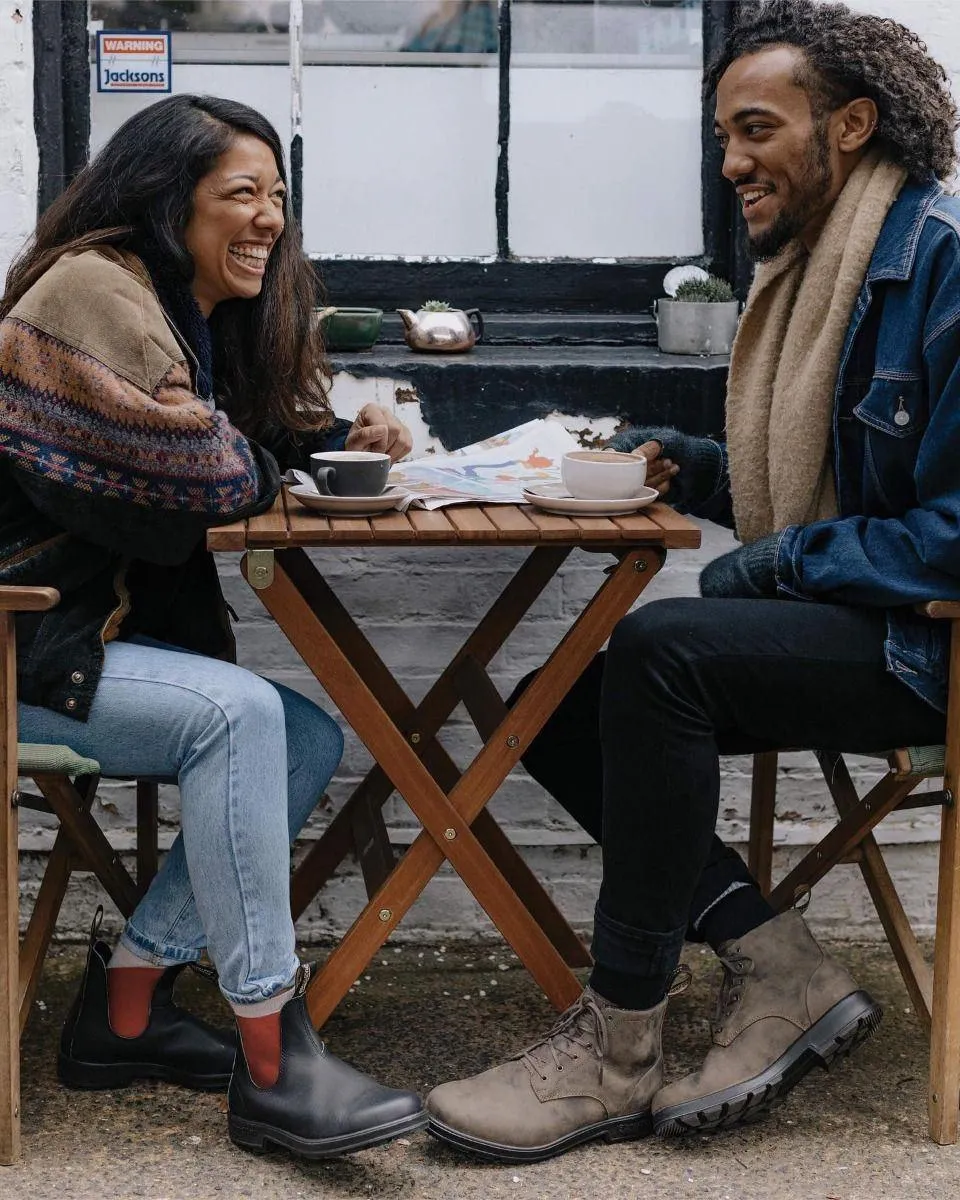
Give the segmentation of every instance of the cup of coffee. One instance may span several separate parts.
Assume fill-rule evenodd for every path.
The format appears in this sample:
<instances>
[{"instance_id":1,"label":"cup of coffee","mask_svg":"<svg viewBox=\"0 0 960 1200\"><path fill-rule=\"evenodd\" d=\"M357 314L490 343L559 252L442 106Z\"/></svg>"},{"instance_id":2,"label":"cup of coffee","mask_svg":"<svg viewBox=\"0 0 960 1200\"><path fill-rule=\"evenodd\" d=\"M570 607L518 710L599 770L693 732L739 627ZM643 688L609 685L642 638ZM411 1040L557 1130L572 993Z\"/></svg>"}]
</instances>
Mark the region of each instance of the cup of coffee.
<instances>
[{"instance_id":1,"label":"cup of coffee","mask_svg":"<svg viewBox=\"0 0 960 1200\"><path fill-rule=\"evenodd\" d=\"M347 497L370 497L380 495L386 487L392 462L389 454L364 451L326 451L310 454L310 468L312 477L320 494Z\"/></svg>"},{"instance_id":2,"label":"cup of coffee","mask_svg":"<svg viewBox=\"0 0 960 1200\"><path fill-rule=\"evenodd\" d=\"M564 455L561 462L561 478L571 496L586 500L620 500L631 499L639 495L645 483L647 463L644 457L609 450L597 451L572 451Z\"/></svg>"}]
</instances>

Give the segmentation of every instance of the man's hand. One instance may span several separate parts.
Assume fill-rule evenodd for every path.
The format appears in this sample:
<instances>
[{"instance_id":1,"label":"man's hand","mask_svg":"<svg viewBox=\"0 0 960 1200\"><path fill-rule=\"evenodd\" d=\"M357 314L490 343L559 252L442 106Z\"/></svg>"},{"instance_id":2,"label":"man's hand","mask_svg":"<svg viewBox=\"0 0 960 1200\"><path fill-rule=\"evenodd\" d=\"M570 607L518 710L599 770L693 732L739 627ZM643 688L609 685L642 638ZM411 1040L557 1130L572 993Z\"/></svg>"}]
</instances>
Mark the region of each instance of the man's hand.
<instances>
[{"instance_id":1,"label":"man's hand","mask_svg":"<svg viewBox=\"0 0 960 1200\"><path fill-rule=\"evenodd\" d=\"M701 596L709 598L774 598L778 596L777 568L777 555L782 531L777 531L714 559L703 568L699 580Z\"/></svg>"},{"instance_id":2,"label":"man's hand","mask_svg":"<svg viewBox=\"0 0 960 1200\"><path fill-rule=\"evenodd\" d=\"M646 458L647 462L646 486L654 488L662 495L666 495L670 488L670 481L679 472L680 467L670 459L662 456L663 446L658 440L652 440L644 443L630 452L633 456Z\"/></svg>"},{"instance_id":3,"label":"man's hand","mask_svg":"<svg viewBox=\"0 0 960 1200\"><path fill-rule=\"evenodd\" d=\"M348 433L345 444L346 450L387 453L395 463L412 449L412 436L407 428L394 414L377 404L369 403L361 408Z\"/></svg>"}]
</instances>

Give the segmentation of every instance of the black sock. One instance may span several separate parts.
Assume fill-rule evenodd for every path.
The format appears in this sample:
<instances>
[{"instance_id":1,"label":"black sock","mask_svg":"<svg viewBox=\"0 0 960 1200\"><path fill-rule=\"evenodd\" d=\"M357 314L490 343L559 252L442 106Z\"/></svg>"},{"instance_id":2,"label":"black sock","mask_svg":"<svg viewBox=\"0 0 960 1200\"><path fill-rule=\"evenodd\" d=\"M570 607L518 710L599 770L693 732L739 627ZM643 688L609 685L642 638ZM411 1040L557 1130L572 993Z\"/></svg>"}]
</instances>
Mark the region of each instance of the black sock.
<instances>
[{"instance_id":1,"label":"black sock","mask_svg":"<svg viewBox=\"0 0 960 1200\"><path fill-rule=\"evenodd\" d=\"M590 975L589 986L606 1000L617 1007L633 1010L645 1010L655 1007L666 995L670 980L666 977L659 976L647 977L626 974L595 963Z\"/></svg>"},{"instance_id":2,"label":"black sock","mask_svg":"<svg viewBox=\"0 0 960 1200\"><path fill-rule=\"evenodd\" d=\"M704 940L716 951L726 942L738 939L777 915L755 884L751 883L736 887L711 907L695 921L697 930Z\"/></svg>"}]
</instances>

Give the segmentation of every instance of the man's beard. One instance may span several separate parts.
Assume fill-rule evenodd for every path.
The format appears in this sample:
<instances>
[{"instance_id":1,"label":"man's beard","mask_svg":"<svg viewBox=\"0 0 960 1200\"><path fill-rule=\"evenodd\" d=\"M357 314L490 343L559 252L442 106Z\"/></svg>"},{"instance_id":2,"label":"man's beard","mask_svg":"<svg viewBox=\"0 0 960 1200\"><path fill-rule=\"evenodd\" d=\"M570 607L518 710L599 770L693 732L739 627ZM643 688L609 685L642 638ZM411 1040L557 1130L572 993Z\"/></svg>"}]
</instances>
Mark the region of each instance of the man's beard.
<instances>
[{"instance_id":1,"label":"man's beard","mask_svg":"<svg viewBox=\"0 0 960 1200\"><path fill-rule=\"evenodd\" d=\"M822 206L825 195L829 193L832 183L832 174L825 125L818 122L811 135L798 175L804 182L802 189L796 193L792 204L777 215L769 227L754 238L748 236L748 248L750 256L756 262L766 261L776 256L792 240L797 237Z\"/></svg>"}]
</instances>

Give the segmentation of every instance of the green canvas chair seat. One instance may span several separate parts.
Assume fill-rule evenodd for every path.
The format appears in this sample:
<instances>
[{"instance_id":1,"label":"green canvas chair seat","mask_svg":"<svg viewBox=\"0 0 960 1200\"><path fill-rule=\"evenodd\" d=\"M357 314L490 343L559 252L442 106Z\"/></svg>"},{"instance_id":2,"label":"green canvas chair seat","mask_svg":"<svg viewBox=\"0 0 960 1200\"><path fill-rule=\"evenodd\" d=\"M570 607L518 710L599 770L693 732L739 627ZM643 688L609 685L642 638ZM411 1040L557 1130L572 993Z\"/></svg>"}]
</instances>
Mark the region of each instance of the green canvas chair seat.
<instances>
[{"instance_id":1,"label":"green canvas chair seat","mask_svg":"<svg viewBox=\"0 0 960 1200\"><path fill-rule=\"evenodd\" d=\"M941 745L937 746L911 746L904 749L909 760L910 768L915 775L938 776L944 775L945 766L946 746Z\"/></svg>"},{"instance_id":2,"label":"green canvas chair seat","mask_svg":"<svg viewBox=\"0 0 960 1200\"><path fill-rule=\"evenodd\" d=\"M22 775L47 774L62 774L72 777L100 774L100 764L95 760L79 755L67 746L29 743L17 743L18 772Z\"/></svg>"}]
</instances>

